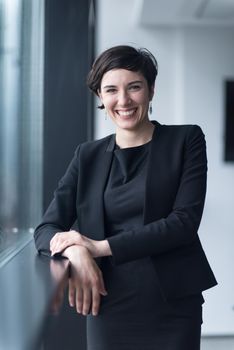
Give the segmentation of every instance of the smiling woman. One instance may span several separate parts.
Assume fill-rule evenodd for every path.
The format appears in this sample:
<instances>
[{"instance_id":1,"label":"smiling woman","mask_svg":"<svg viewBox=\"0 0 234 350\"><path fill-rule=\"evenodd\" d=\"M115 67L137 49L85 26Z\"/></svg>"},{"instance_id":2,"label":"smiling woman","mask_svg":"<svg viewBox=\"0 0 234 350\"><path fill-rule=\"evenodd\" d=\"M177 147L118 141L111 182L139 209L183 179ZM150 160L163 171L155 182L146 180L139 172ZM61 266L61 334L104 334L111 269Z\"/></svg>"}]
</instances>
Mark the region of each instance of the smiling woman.
<instances>
[{"instance_id":1,"label":"smiling woman","mask_svg":"<svg viewBox=\"0 0 234 350\"><path fill-rule=\"evenodd\" d=\"M196 125L167 126L148 119L149 106L154 94L154 86L157 73L157 62L149 51L128 46L117 46L103 52L96 60L88 76L88 86L101 99L100 109L104 109L116 126L116 133L96 141L83 143L78 146L75 155L55 192L55 196L35 233L36 246L40 253L68 258L72 267L72 287L69 291L69 304L76 307L77 312L87 316L88 350L199 350L202 318L203 291L214 286L216 281L202 248L198 235L198 230L203 211L206 189L206 179L207 165L205 139L202 130ZM78 231L70 229L77 218Z\"/></svg>"},{"instance_id":2,"label":"smiling woman","mask_svg":"<svg viewBox=\"0 0 234 350\"><path fill-rule=\"evenodd\" d=\"M119 134L117 131L116 142L121 148L135 146L143 144L151 139L154 127L149 121L148 114L149 106L154 94L154 87L158 69L158 65L154 56L146 49L139 49L137 52L134 48L127 46L118 46L107 50L96 59L90 72L87 80L89 88L100 98L102 104L99 108L105 108L107 113L114 122L118 130L122 130L125 141L120 144ZM132 134L127 132L131 130L137 133L132 141Z\"/></svg>"},{"instance_id":3,"label":"smiling woman","mask_svg":"<svg viewBox=\"0 0 234 350\"><path fill-rule=\"evenodd\" d=\"M122 129L128 131L138 130L144 127L146 129L151 128L153 131L153 125L149 121L148 115L149 103L153 96L154 86L149 89L147 82L143 75L139 72L135 72L123 69L115 69L105 73L102 79L99 96L105 108L107 113L111 118L119 131ZM151 138L152 134L148 136Z\"/></svg>"}]
</instances>

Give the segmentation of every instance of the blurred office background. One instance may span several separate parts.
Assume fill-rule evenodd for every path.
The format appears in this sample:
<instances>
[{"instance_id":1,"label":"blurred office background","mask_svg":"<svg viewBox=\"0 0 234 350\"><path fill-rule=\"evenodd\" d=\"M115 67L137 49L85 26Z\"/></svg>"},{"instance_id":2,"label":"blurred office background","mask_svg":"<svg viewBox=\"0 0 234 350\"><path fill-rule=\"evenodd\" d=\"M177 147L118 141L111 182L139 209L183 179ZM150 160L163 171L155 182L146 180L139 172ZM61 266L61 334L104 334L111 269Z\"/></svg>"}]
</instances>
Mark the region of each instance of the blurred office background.
<instances>
[{"instance_id":1,"label":"blurred office background","mask_svg":"<svg viewBox=\"0 0 234 350\"><path fill-rule=\"evenodd\" d=\"M202 350L234 350L234 280L233 276L234 254L234 236L233 211L234 205L234 39L234 2L230 0L53 0L0 0L0 230L0 266L10 259L14 259L15 252L32 239L32 232L52 197L54 188L69 162L78 143L102 137L115 131L110 121L105 119L104 113L96 108L98 101L91 96L85 85L85 79L95 56L108 47L120 44L127 44L147 48L158 58L159 70L154 97L152 118L163 124L200 124L206 136L208 157L208 189L204 215L199 232L206 253L219 283L217 287L205 293L204 318L202 341Z\"/></svg>"}]
</instances>

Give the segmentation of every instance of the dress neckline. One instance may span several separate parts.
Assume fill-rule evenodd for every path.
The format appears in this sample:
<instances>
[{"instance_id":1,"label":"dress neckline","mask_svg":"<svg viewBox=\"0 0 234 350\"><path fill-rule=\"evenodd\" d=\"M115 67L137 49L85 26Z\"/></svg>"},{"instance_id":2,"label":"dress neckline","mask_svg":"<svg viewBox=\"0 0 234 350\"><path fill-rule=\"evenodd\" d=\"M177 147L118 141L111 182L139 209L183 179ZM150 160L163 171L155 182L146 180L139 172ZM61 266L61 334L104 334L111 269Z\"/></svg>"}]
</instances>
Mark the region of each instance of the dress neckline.
<instances>
[{"instance_id":1,"label":"dress neckline","mask_svg":"<svg viewBox=\"0 0 234 350\"><path fill-rule=\"evenodd\" d=\"M138 151L136 150L142 150L144 148L148 147L150 144L152 140L151 138L151 140L141 145L130 147L120 148L115 142L115 145L114 150L117 151L115 150L119 151L123 151L123 152L128 150L129 151L134 150Z\"/></svg>"}]
</instances>

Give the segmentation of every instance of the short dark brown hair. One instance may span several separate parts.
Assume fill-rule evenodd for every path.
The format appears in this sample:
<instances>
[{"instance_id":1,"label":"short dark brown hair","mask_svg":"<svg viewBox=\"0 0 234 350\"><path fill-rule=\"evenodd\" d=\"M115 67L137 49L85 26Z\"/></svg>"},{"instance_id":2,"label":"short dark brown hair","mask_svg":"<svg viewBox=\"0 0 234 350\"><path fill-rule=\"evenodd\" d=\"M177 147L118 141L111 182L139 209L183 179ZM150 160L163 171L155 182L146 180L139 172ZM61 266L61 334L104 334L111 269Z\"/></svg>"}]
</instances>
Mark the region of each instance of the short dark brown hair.
<instances>
[{"instance_id":1,"label":"short dark brown hair","mask_svg":"<svg viewBox=\"0 0 234 350\"><path fill-rule=\"evenodd\" d=\"M113 69L124 69L132 71L139 72L143 75L147 82L149 89L151 89L155 82L158 71L158 65L156 59L150 51L144 48L140 48L138 49L131 46L123 45L112 47L100 54L94 62L92 68L89 73L87 79L87 84L90 89L97 95L100 90L102 78L105 73ZM104 109L103 105L98 108Z\"/></svg>"}]
</instances>

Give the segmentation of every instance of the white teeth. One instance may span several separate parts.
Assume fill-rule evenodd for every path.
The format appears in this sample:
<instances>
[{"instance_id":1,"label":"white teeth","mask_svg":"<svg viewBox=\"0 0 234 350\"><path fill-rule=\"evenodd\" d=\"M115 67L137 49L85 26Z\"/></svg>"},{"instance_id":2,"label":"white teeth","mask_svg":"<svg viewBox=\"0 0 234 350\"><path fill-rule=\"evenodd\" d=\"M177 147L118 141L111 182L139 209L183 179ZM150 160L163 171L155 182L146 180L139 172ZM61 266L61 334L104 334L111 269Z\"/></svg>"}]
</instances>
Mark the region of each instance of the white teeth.
<instances>
[{"instance_id":1,"label":"white teeth","mask_svg":"<svg viewBox=\"0 0 234 350\"><path fill-rule=\"evenodd\" d=\"M124 116L128 116L132 115L135 111L136 110L123 111L119 110L118 113L119 115Z\"/></svg>"}]
</instances>

